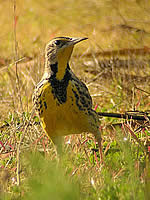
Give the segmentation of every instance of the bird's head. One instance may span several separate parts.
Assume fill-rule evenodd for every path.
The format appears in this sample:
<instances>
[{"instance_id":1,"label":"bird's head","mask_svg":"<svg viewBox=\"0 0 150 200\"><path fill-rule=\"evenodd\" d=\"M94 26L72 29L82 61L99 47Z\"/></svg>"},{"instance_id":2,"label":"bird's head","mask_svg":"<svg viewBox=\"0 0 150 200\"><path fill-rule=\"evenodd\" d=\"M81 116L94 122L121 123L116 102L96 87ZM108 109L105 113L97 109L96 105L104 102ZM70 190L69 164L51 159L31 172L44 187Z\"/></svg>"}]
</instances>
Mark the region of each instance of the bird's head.
<instances>
[{"instance_id":1,"label":"bird's head","mask_svg":"<svg viewBox=\"0 0 150 200\"><path fill-rule=\"evenodd\" d=\"M52 68L49 70L57 72L57 78L59 79L63 78L64 72L66 68L70 58L75 44L76 44L84 40L89 39L87 38L80 38L62 37L57 37L53 39L46 45L45 53L46 63L46 71L48 70L47 67L48 67ZM57 70L56 68L57 66Z\"/></svg>"}]
</instances>

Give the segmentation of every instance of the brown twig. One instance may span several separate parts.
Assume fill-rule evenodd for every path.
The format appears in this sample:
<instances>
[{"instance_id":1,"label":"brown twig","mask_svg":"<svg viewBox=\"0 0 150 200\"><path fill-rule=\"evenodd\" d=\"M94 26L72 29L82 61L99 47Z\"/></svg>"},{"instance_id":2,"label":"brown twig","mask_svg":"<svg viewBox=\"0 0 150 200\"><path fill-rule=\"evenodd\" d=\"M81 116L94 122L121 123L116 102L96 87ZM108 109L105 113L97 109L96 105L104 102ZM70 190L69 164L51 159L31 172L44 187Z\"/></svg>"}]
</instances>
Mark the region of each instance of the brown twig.
<instances>
[{"instance_id":1,"label":"brown twig","mask_svg":"<svg viewBox=\"0 0 150 200\"><path fill-rule=\"evenodd\" d=\"M30 122L34 114L34 110L32 110L31 113L28 123L27 122L24 126L24 129L23 134L22 134L18 145L17 146L17 154L16 158L17 162L17 172L16 170L17 176L17 185L20 185L20 148L24 138L24 136L26 133L28 126L29 128Z\"/></svg>"},{"instance_id":2,"label":"brown twig","mask_svg":"<svg viewBox=\"0 0 150 200\"><path fill-rule=\"evenodd\" d=\"M149 55L150 53L150 49L149 47L146 47L142 48L123 48L118 50L114 50L102 51L104 52L99 51L95 53L95 57L102 56L102 57L109 56L123 56L134 55L138 55L142 56ZM86 52L85 57L91 57L91 53L87 53Z\"/></svg>"},{"instance_id":3,"label":"brown twig","mask_svg":"<svg viewBox=\"0 0 150 200\"><path fill-rule=\"evenodd\" d=\"M14 0L13 8L14 12L14 40L15 56L15 61L19 60L18 59L18 47L17 36L16 32L17 34L17 21L18 19L16 15L16 0ZM17 92L19 99L22 112L23 112L23 107L22 100L20 92L20 82L18 72L18 62L15 62L15 66L16 78L16 86Z\"/></svg>"}]
</instances>

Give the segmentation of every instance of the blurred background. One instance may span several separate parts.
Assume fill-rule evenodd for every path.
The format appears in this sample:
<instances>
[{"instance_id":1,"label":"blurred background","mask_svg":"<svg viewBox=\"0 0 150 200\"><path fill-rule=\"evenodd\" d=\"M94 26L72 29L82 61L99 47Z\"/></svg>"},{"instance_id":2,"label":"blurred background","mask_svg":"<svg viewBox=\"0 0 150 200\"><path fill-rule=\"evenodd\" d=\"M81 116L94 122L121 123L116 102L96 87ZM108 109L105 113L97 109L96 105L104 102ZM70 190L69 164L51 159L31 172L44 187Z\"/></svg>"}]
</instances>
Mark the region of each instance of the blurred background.
<instances>
[{"instance_id":1,"label":"blurred background","mask_svg":"<svg viewBox=\"0 0 150 200\"><path fill-rule=\"evenodd\" d=\"M17 36L18 48L20 56L24 55L31 57L39 53L39 49L43 48L46 42L50 40L53 37L61 35L68 36L84 36L89 37L89 43L82 44L88 47L92 44L96 50L103 50L123 48L133 48L147 46L149 42L149 12L150 2L146 0L130 0L132 1L125 0L121 1L117 0L112 1L108 0L100 1L102 0L78 0L74 1L74 0L69 1L65 0L48 1L44 0L24 0L26 1L17 0L16 10ZM0 44L1 57L11 58L14 54L14 47L13 43L14 39L14 20L13 1L9 0L5 1L1 0L0 3L1 20L0 25L1 29L0 38L1 46Z\"/></svg>"},{"instance_id":2,"label":"blurred background","mask_svg":"<svg viewBox=\"0 0 150 200\"><path fill-rule=\"evenodd\" d=\"M146 0L37 0L0 0L0 120L0 165L2 169L0 191L10 194L13 199L23 198L25 193L26 199L33 199L44 198L45 190L48 200L50 193L55 200L63 195L62 187L64 183L64 192L69 188L68 193L65 193L63 199L67 199L66 195L68 194L70 199L139 199L150 198L148 193L149 183L149 143L150 139L149 122L132 122L121 120L106 118L101 118L101 126L103 142L103 150L105 157L105 167L99 169L98 165L99 157L98 153L90 149L96 148L93 136L89 134L85 134L69 136L65 138L65 145L66 158L62 163L64 172L60 170L53 172L59 175L64 173L68 180L64 182L64 176L58 180L53 177L51 182L49 182L51 178L44 175L44 180L47 188L52 187L54 181L58 182L61 191L60 196L56 198L57 191L51 193L43 186L39 197L35 195L26 196L29 188L36 194L39 188L38 184L42 182L41 178L43 173L48 174L49 170L55 170L54 166L50 164L56 157L53 146L40 127L38 116L31 117L32 103L31 99L34 87L41 79L44 67L44 49L47 42L54 37L60 36L83 37L88 37L88 40L83 42L75 47L70 63L70 65L76 75L85 82L90 91L95 109L102 112L112 112L123 113L127 111L141 111L148 116L150 108L150 1ZM22 153L34 151L33 150L40 152L47 160L43 162L43 157L25 158ZM17 164L18 162L17 152L20 152L22 166L21 171ZM23 187L17 187L19 181L18 176L23 183ZM28 183L31 174L34 178ZM75 186L77 193L72 195ZM40 160L39 164L35 171L36 163ZM70 183L70 177L76 178L71 180L71 186ZM37 174L41 171L41 177ZM32 163L30 168L28 163ZM18 169L22 172L17 173ZM30 162L35 160L35 163Z\"/></svg>"}]
</instances>

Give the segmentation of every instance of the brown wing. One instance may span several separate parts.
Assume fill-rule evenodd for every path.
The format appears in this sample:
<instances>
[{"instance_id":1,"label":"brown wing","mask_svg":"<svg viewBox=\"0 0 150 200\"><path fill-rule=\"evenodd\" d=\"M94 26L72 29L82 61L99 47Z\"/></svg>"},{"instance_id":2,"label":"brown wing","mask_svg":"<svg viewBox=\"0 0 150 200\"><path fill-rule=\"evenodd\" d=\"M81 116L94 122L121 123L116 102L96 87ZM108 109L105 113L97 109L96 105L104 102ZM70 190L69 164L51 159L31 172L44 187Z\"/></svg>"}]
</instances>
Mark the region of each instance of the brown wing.
<instances>
[{"instance_id":1,"label":"brown wing","mask_svg":"<svg viewBox=\"0 0 150 200\"><path fill-rule=\"evenodd\" d=\"M76 99L76 103L80 110L88 110L92 109L92 99L88 90L88 89L85 84L76 77L70 69L72 76L70 77L72 77L71 81L73 86L72 90L74 94Z\"/></svg>"}]
</instances>

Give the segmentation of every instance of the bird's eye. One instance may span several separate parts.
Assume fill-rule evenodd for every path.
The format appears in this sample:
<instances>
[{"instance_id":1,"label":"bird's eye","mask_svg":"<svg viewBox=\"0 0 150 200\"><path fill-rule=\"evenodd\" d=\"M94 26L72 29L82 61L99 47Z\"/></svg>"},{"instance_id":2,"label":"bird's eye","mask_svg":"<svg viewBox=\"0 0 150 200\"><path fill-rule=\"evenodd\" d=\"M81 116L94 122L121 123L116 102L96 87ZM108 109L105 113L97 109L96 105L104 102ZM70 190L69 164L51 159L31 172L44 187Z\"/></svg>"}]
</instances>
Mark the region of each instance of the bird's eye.
<instances>
[{"instance_id":1,"label":"bird's eye","mask_svg":"<svg viewBox=\"0 0 150 200\"><path fill-rule=\"evenodd\" d=\"M60 43L60 40L56 40L54 43L57 45L61 44Z\"/></svg>"}]
</instances>

